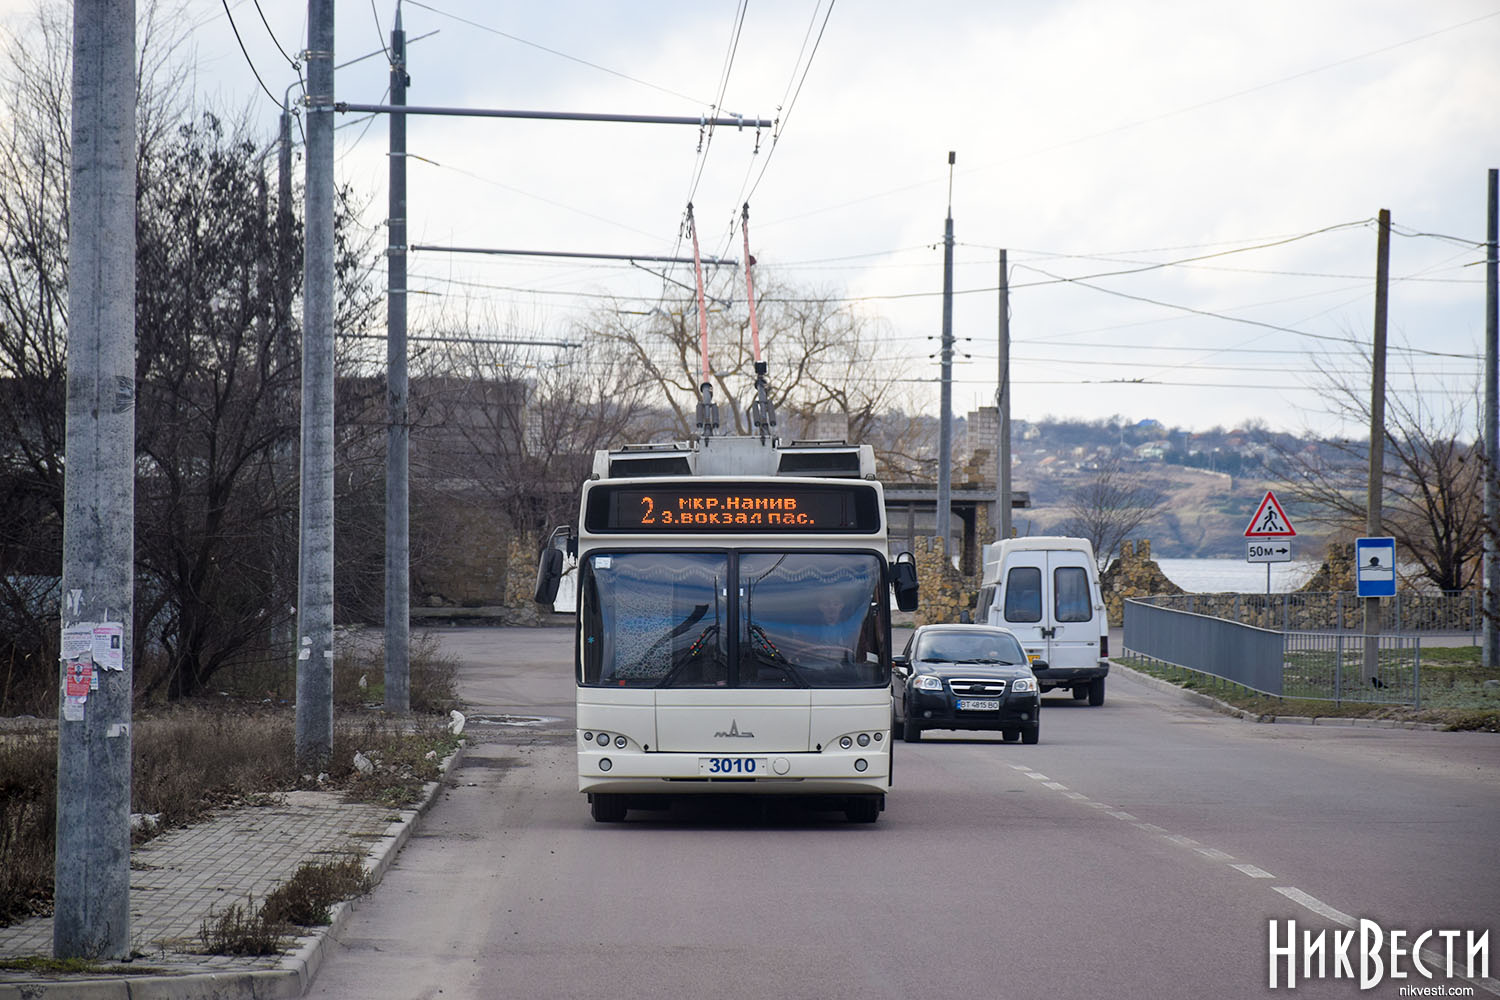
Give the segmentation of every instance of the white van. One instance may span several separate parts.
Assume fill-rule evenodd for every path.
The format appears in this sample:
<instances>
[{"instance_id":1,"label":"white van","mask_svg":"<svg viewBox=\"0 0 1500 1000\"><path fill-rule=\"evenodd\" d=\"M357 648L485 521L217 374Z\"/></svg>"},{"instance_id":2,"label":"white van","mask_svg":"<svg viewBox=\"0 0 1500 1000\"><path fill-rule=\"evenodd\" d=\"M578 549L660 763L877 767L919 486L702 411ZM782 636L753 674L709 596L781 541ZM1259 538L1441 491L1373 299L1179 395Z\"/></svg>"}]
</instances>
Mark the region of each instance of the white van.
<instances>
[{"instance_id":1,"label":"white van","mask_svg":"<svg viewBox=\"0 0 1500 1000\"><path fill-rule=\"evenodd\" d=\"M1044 692L1056 688L1068 688L1076 700L1087 699L1092 706L1104 704L1105 680L1109 669L1107 620L1092 546L1087 539L1056 536L1037 536L1009 539L984 546L983 572L973 620L1010 629L1021 640Z\"/></svg>"}]
</instances>

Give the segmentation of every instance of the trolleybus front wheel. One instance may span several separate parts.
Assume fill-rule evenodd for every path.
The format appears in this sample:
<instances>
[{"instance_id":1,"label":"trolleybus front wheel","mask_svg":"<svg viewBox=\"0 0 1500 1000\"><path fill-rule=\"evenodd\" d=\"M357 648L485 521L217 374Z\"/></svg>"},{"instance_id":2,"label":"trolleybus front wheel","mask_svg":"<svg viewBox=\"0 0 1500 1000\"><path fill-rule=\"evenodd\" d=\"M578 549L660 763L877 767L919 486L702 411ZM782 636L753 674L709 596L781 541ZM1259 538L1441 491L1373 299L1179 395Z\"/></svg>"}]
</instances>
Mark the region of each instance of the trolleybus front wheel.
<instances>
[{"instance_id":1,"label":"trolleybus front wheel","mask_svg":"<svg viewBox=\"0 0 1500 1000\"><path fill-rule=\"evenodd\" d=\"M877 821L881 808L881 796L875 795L849 798L846 803L844 812L848 821L852 823L873 823Z\"/></svg>"},{"instance_id":2,"label":"trolleybus front wheel","mask_svg":"<svg viewBox=\"0 0 1500 1000\"><path fill-rule=\"evenodd\" d=\"M607 823L622 822L626 816L627 808L624 796L618 794L602 793L591 793L590 798L591 815L596 822Z\"/></svg>"}]
</instances>

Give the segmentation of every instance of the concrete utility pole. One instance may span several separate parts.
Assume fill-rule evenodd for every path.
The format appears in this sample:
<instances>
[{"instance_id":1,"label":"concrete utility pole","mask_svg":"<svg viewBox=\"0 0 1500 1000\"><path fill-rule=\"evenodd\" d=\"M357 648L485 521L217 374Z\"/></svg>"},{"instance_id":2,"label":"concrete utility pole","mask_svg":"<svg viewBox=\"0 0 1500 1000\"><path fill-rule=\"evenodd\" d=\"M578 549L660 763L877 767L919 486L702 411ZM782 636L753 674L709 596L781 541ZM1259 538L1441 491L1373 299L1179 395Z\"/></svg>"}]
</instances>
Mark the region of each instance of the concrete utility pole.
<instances>
[{"instance_id":1,"label":"concrete utility pole","mask_svg":"<svg viewBox=\"0 0 1500 1000\"><path fill-rule=\"evenodd\" d=\"M1492 169L1488 171L1487 248L1486 259L1486 348L1484 403L1485 492L1484 515L1485 519L1483 583L1484 627L1483 666L1492 669L1500 665L1500 421L1497 417L1497 398L1500 393L1500 377L1497 373L1497 326L1500 322L1500 297L1497 293L1497 235L1500 195L1497 190L1500 171Z\"/></svg>"},{"instance_id":2,"label":"concrete utility pole","mask_svg":"<svg viewBox=\"0 0 1500 1000\"><path fill-rule=\"evenodd\" d=\"M1007 249L1001 248L999 252L999 301L998 312L999 364L997 391L997 517L995 521L998 531L997 540L1009 539L1012 534L1010 393L1009 351L1010 345Z\"/></svg>"},{"instance_id":3,"label":"concrete utility pole","mask_svg":"<svg viewBox=\"0 0 1500 1000\"><path fill-rule=\"evenodd\" d=\"M333 633L334 458L333 215L334 0L308 0L307 82L303 348L302 353L299 557L297 614L298 656L296 720L296 755L300 764L318 765L331 753L333 733L332 673L334 652Z\"/></svg>"},{"instance_id":4,"label":"concrete utility pole","mask_svg":"<svg viewBox=\"0 0 1500 1000\"><path fill-rule=\"evenodd\" d=\"M1383 508L1383 469L1388 288L1389 282L1390 210L1381 209L1378 216L1378 231L1370 424L1366 535L1373 538L1382 534ZM1381 632L1380 598L1366 598L1364 604L1364 678L1368 684L1378 677L1378 637Z\"/></svg>"},{"instance_id":5,"label":"concrete utility pole","mask_svg":"<svg viewBox=\"0 0 1500 1000\"><path fill-rule=\"evenodd\" d=\"M56 958L127 958L131 950L129 905L133 663L132 655L135 390L135 0L75 0L73 45L66 419L66 462L62 567L61 647L53 952Z\"/></svg>"},{"instance_id":6,"label":"concrete utility pole","mask_svg":"<svg viewBox=\"0 0 1500 1000\"><path fill-rule=\"evenodd\" d=\"M394 112L389 119L387 398L388 406L388 439L386 492L384 709L400 715L409 712L410 670L409 647L410 599L409 500L409 414L407 356L406 117ZM405 39L398 5L391 37L390 98L392 106L405 105L407 80L404 55Z\"/></svg>"},{"instance_id":7,"label":"concrete utility pole","mask_svg":"<svg viewBox=\"0 0 1500 1000\"><path fill-rule=\"evenodd\" d=\"M949 552L951 528L951 459L952 437L951 414L953 338L952 331L952 281L954 233L951 203L953 166L957 156L951 150L948 155L950 174L948 209L945 226L944 253L940 394L940 430L936 520L936 530L946 559Z\"/></svg>"}]
</instances>

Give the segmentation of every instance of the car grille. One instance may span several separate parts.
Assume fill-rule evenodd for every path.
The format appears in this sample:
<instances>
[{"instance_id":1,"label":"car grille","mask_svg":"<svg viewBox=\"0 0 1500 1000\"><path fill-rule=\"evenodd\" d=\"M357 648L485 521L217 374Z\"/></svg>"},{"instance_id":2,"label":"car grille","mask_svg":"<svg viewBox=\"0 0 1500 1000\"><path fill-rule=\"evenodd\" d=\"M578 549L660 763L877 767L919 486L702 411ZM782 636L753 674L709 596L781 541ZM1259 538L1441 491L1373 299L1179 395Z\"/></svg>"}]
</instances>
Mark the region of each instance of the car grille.
<instances>
[{"instance_id":1,"label":"car grille","mask_svg":"<svg viewBox=\"0 0 1500 1000\"><path fill-rule=\"evenodd\" d=\"M1001 695L1005 692L1007 684L1005 680L978 678L953 678L948 681L949 687L955 695L974 697L993 697Z\"/></svg>"}]
</instances>

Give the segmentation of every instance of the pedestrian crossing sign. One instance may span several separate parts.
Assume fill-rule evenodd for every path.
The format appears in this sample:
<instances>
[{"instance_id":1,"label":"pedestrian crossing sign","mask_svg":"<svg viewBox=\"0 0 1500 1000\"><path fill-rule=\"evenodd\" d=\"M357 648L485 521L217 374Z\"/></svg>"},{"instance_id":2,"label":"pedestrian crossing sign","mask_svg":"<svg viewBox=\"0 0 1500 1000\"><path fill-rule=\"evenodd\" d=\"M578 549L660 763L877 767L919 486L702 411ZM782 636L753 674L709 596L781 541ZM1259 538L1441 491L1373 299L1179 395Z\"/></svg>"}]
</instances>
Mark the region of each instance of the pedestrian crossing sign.
<instances>
[{"instance_id":1,"label":"pedestrian crossing sign","mask_svg":"<svg viewBox=\"0 0 1500 1000\"><path fill-rule=\"evenodd\" d=\"M1276 498L1273 491L1268 490L1245 530L1244 538L1288 538L1296 536L1296 532Z\"/></svg>"}]
</instances>

